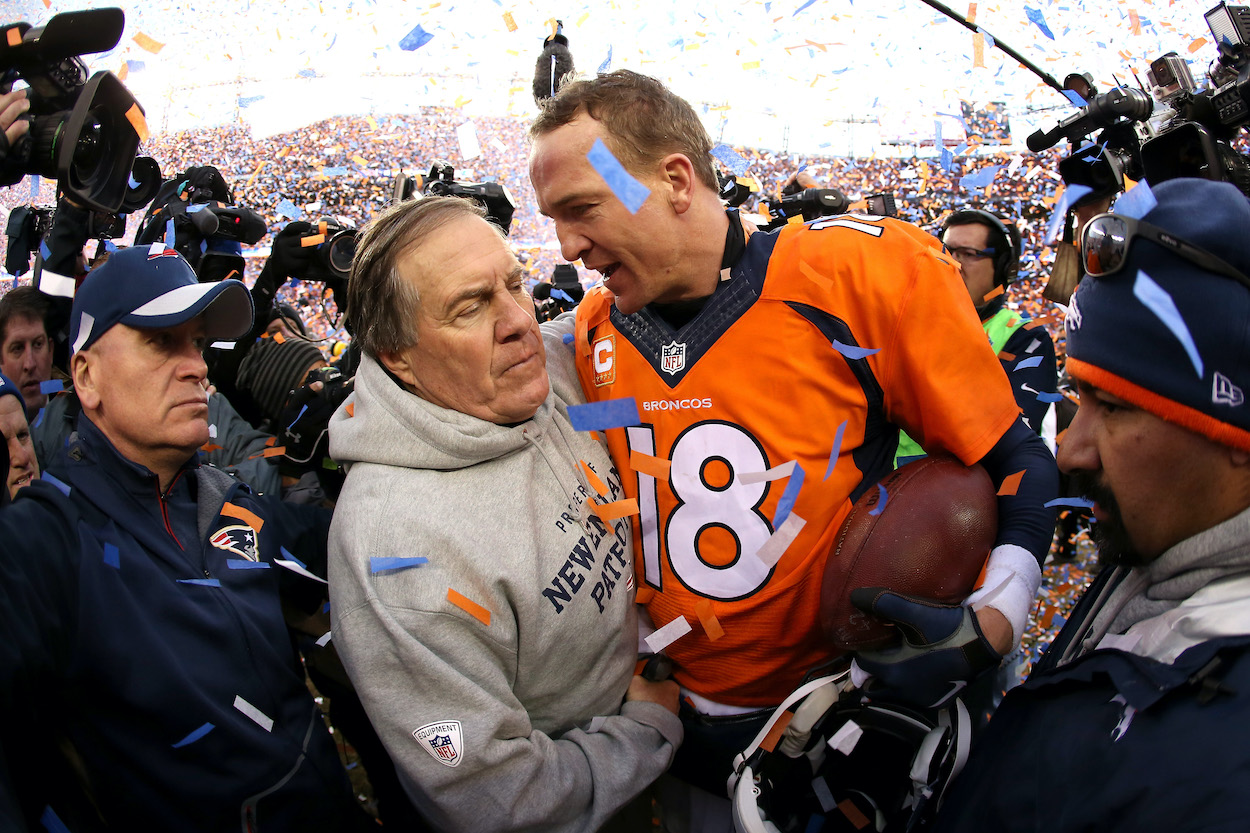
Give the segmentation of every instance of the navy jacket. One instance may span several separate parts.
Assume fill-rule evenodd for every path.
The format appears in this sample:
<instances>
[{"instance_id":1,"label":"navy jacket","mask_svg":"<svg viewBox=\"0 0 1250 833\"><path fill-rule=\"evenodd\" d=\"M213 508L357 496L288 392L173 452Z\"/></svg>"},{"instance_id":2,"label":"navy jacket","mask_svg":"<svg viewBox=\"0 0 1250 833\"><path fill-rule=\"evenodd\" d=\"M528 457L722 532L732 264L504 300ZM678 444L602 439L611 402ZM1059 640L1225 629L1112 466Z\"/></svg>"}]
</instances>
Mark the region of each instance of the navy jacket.
<instances>
[{"instance_id":1,"label":"navy jacket","mask_svg":"<svg viewBox=\"0 0 1250 833\"><path fill-rule=\"evenodd\" d=\"M940 811L936 831L1032 831L1044 833L1127 831L1245 831L1250 825L1246 818L1250 788L1250 636L1236 636L1204 641L1183 652L1172 665L1117 650L1094 650L1056 669L1044 658L1026 682L1008 692ZM1090 589L1047 656L1056 655L1076 622L1084 618L1101 582Z\"/></svg>"},{"instance_id":2,"label":"navy jacket","mask_svg":"<svg viewBox=\"0 0 1250 833\"><path fill-rule=\"evenodd\" d=\"M73 831L94 829L100 818L116 829L203 831L337 831L351 828L358 816L343 767L311 695L283 619L279 584L297 578L273 563L282 551L325 559L326 516L254 495L249 488L218 471L189 462L163 496L151 471L123 459L84 414L78 434L52 472L68 490L68 500L38 483L0 515L0 698L7 719L0 770L0 827L33 830L48 804Z\"/></svg>"}]
</instances>

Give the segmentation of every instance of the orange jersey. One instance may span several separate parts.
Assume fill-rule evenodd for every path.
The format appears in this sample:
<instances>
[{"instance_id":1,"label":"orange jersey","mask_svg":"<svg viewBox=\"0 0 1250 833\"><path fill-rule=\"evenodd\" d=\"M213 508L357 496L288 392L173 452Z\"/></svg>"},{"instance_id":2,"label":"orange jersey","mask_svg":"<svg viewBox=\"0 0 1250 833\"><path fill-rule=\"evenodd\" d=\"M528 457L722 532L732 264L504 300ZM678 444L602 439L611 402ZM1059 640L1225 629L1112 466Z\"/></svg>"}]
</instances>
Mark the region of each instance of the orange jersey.
<instances>
[{"instance_id":1,"label":"orange jersey","mask_svg":"<svg viewBox=\"0 0 1250 833\"><path fill-rule=\"evenodd\" d=\"M936 240L910 224L890 219L843 216L751 236L745 251L698 315L676 332L648 307L628 317L617 312L604 288L590 292L577 311L576 358L580 379L590 401L635 397L642 425L606 431L612 456L640 510L633 522L640 595L657 627L684 615L694 630L668 647L678 682L698 695L744 708L779 704L809 670L834 656L817 624L824 567L840 524L859 495L892 469L899 426L931 449L946 449L969 465L984 456L1018 417L1019 410L955 268ZM777 512L789 486L791 511ZM800 471L767 472L793 461Z\"/></svg>"}]
</instances>

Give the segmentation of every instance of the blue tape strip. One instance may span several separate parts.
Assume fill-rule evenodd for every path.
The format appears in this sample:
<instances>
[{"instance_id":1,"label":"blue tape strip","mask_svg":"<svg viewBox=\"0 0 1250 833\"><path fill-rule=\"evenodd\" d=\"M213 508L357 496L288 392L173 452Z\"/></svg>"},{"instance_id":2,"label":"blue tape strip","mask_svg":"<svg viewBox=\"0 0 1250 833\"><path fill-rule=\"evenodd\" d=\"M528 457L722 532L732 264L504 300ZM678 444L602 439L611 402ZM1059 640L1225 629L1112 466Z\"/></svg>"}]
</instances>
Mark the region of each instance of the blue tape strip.
<instances>
[{"instance_id":1,"label":"blue tape strip","mask_svg":"<svg viewBox=\"0 0 1250 833\"><path fill-rule=\"evenodd\" d=\"M1085 98L1075 91L1073 90L1064 90L1063 93L1074 106L1084 108L1088 103Z\"/></svg>"},{"instance_id":2,"label":"blue tape strip","mask_svg":"<svg viewBox=\"0 0 1250 833\"><path fill-rule=\"evenodd\" d=\"M263 561L253 561L246 559L227 559L226 563L229 568L235 570L245 570L270 569L270 563Z\"/></svg>"},{"instance_id":3,"label":"blue tape strip","mask_svg":"<svg viewBox=\"0 0 1250 833\"><path fill-rule=\"evenodd\" d=\"M1062 497L1051 500L1044 504L1045 508L1062 507L1090 508L1094 505L1094 501L1083 498L1072 498Z\"/></svg>"},{"instance_id":4,"label":"blue tape strip","mask_svg":"<svg viewBox=\"0 0 1250 833\"><path fill-rule=\"evenodd\" d=\"M840 448L842 444L845 430L847 425L847 421L843 421L839 426L836 431L832 449L829 459L827 470L823 479L826 480L830 477L835 468L840 455Z\"/></svg>"},{"instance_id":5,"label":"blue tape strip","mask_svg":"<svg viewBox=\"0 0 1250 833\"><path fill-rule=\"evenodd\" d=\"M64 495L69 496L72 487L45 471L41 475L41 479L59 489Z\"/></svg>"},{"instance_id":6,"label":"blue tape strip","mask_svg":"<svg viewBox=\"0 0 1250 833\"><path fill-rule=\"evenodd\" d=\"M880 349L864 348L856 346L843 344L839 340L835 339L832 343L832 348L844 356L853 360L862 359L880 352Z\"/></svg>"},{"instance_id":7,"label":"blue tape strip","mask_svg":"<svg viewBox=\"0 0 1250 833\"><path fill-rule=\"evenodd\" d=\"M587 159L629 211L632 214L637 212L645 202L650 193L649 189L632 176L621 164L606 146L598 137L587 155Z\"/></svg>"},{"instance_id":8,"label":"blue tape strip","mask_svg":"<svg viewBox=\"0 0 1250 833\"><path fill-rule=\"evenodd\" d=\"M425 565L429 560L425 557L371 557L370 562L371 572L375 574L390 571L396 571Z\"/></svg>"},{"instance_id":9,"label":"blue tape strip","mask_svg":"<svg viewBox=\"0 0 1250 833\"><path fill-rule=\"evenodd\" d=\"M183 579L177 580L177 583L210 587L221 587L220 579L212 578L207 578L203 579Z\"/></svg>"},{"instance_id":10,"label":"blue tape strip","mask_svg":"<svg viewBox=\"0 0 1250 833\"><path fill-rule=\"evenodd\" d=\"M120 556L119 549L116 545L106 542L103 547L103 563L116 569L120 569Z\"/></svg>"},{"instance_id":11,"label":"blue tape strip","mask_svg":"<svg viewBox=\"0 0 1250 833\"><path fill-rule=\"evenodd\" d=\"M40 393L46 395L58 393L64 390L64 385L62 381L58 379L52 379L41 382L39 386Z\"/></svg>"},{"instance_id":12,"label":"blue tape strip","mask_svg":"<svg viewBox=\"0 0 1250 833\"><path fill-rule=\"evenodd\" d=\"M171 746L176 749L189 745L201 739L215 728L214 724L210 722L206 722L182 739Z\"/></svg>"},{"instance_id":13,"label":"blue tape strip","mask_svg":"<svg viewBox=\"0 0 1250 833\"><path fill-rule=\"evenodd\" d=\"M805 479L805 473L801 466L796 465L784 492L779 500L773 521L774 530L780 527L786 520L792 511Z\"/></svg>"},{"instance_id":14,"label":"blue tape strip","mask_svg":"<svg viewBox=\"0 0 1250 833\"><path fill-rule=\"evenodd\" d=\"M1039 366L1043 360L1043 356L1036 356L1024 359L1023 359L1018 362L1013 369L1013 372L1017 370L1031 368Z\"/></svg>"},{"instance_id":15,"label":"blue tape strip","mask_svg":"<svg viewBox=\"0 0 1250 833\"><path fill-rule=\"evenodd\" d=\"M878 517L887 505L888 498L888 494L884 486L880 484L876 484L879 491L879 498L877 506L867 514Z\"/></svg>"},{"instance_id":16,"label":"blue tape strip","mask_svg":"<svg viewBox=\"0 0 1250 833\"><path fill-rule=\"evenodd\" d=\"M576 431L606 430L612 428L632 426L637 425L641 422L636 401L633 397L629 397L579 405L569 406L567 410L570 422Z\"/></svg>"},{"instance_id":17,"label":"blue tape strip","mask_svg":"<svg viewBox=\"0 0 1250 833\"><path fill-rule=\"evenodd\" d=\"M730 147L724 144L719 144L711 150L710 154L736 175L740 176L746 174L750 167L750 163Z\"/></svg>"},{"instance_id":18,"label":"blue tape strip","mask_svg":"<svg viewBox=\"0 0 1250 833\"><path fill-rule=\"evenodd\" d=\"M291 561L306 570L308 569L306 564L296 557L285 548L280 546L280 552L285 560Z\"/></svg>"}]
</instances>

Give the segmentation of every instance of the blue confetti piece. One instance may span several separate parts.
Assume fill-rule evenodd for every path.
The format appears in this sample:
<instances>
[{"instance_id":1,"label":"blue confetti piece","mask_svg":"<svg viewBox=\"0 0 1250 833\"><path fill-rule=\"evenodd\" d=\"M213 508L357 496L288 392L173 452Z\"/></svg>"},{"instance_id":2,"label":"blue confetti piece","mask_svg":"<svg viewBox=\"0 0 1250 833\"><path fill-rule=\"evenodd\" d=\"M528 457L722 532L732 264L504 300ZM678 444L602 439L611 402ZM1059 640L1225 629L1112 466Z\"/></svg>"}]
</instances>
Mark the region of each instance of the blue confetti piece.
<instances>
[{"instance_id":1,"label":"blue confetti piece","mask_svg":"<svg viewBox=\"0 0 1250 833\"><path fill-rule=\"evenodd\" d=\"M347 168L343 166L333 166L320 169L320 173L326 176L342 176L348 174L349 172Z\"/></svg>"},{"instance_id":2,"label":"blue confetti piece","mask_svg":"<svg viewBox=\"0 0 1250 833\"><path fill-rule=\"evenodd\" d=\"M1134 285L1134 294L1172 333L1185 349L1199 378L1203 378L1203 363L1189 329L1169 293L1154 281L1143 271L1139 270Z\"/></svg>"},{"instance_id":3,"label":"blue confetti piece","mask_svg":"<svg viewBox=\"0 0 1250 833\"><path fill-rule=\"evenodd\" d=\"M575 340L573 334L565 334L562 336L562 340L565 345L572 345Z\"/></svg>"},{"instance_id":4,"label":"blue confetti piece","mask_svg":"<svg viewBox=\"0 0 1250 833\"><path fill-rule=\"evenodd\" d=\"M135 72L145 70L145 63L142 61L128 59L125 62L128 72Z\"/></svg>"},{"instance_id":5,"label":"blue confetti piece","mask_svg":"<svg viewBox=\"0 0 1250 833\"><path fill-rule=\"evenodd\" d=\"M433 39L433 35L425 31L421 25L418 25L400 40L399 44L402 51L415 51L426 44Z\"/></svg>"},{"instance_id":6,"label":"blue confetti piece","mask_svg":"<svg viewBox=\"0 0 1250 833\"><path fill-rule=\"evenodd\" d=\"M181 583L191 585L210 587L221 587L220 580L215 578L207 578L203 579L183 579L177 580L177 583Z\"/></svg>"},{"instance_id":7,"label":"blue confetti piece","mask_svg":"<svg viewBox=\"0 0 1250 833\"><path fill-rule=\"evenodd\" d=\"M612 46L609 45L607 56L603 62L599 66L597 70L597 74L604 74L610 71L612 60Z\"/></svg>"},{"instance_id":8,"label":"blue confetti piece","mask_svg":"<svg viewBox=\"0 0 1250 833\"><path fill-rule=\"evenodd\" d=\"M297 73L298 76L306 78L316 78L317 74L315 70L311 68L302 68Z\"/></svg>"},{"instance_id":9,"label":"blue confetti piece","mask_svg":"<svg viewBox=\"0 0 1250 833\"><path fill-rule=\"evenodd\" d=\"M1038 367L1043 361L1043 356L1034 356L1020 361L1014 366L1013 371L1023 369Z\"/></svg>"},{"instance_id":10,"label":"blue confetti piece","mask_svg":"<svg viewBox=\"0 0 1250 833\"><path fill-rule=\"evenodd\" d=\"M831 346L838 352L849 359L855 360L862 359L880 352L880 349L865 348L851 345L846 345L836 339L834 339Z\"/></svg>"},{"instance_id":11,"label":"blue confetti piece","mask_svg":"<svg viewBox=\"0 0 1250 833\"><path fill-rule=\"evenodd\" d=\"M44 416L45 410L44 408L40 408L38 412L35 420L31 427L36 428L42 424Z\"/></svg>"},{"instance_id":12,"label":"blue confetti piece","mask_svg":"<svg viewBox=\"0 0 1250 833\"><path fill-rule=\"evenodd\" d=\"M59 818L55 812L50 806L46 806L40 818L40 822L49 833L71 833L68 828Z\"/></svg>"},{"instance_id":13,"label":"blue confetti piece","mask_svg":"<svg viewBox=\"0 0 1250 833\"><path fill-rule=\"evenodd\" d=\"M940 150L940 158L939 162L940 166L945 172L950 173L953 171L954 156L950 150L943 147Z\"/></svg>"},{"instance_id":14,"label":"blue confetti piece","mask_svg":"<svg viewBox=\"0 0 1250 833\"><path fill-rule=\"evenodd\" d=\"M558 289L553 289L551 292L551 297L561 299L571 303L576 303L573 298L562 290Z\"/></svg>"},{"instance_id":15,"label":"blue confetti piece","mask_svg":"<svg viewBox=\"0 0 1250 833\"><path fill-rule=\"evenodd\" d=\"M1158 203L1147 181L1143 179L1117 199L1113 209L1114 214L1139 220L1156 207Z\"/></svg>"},{"instance_id":16,"label":"blue confetti piece","mask_svg":"<svg viewBox=\"0 0 1250 833\"><path fill-rule=\"evenodd\" d=\"M1035 24L1044 35L1053 41L1054 36L1048 27L1041 11L1027 6L1023 9L1027 17L1031 22Z\"/></svg>"},{"instance_id":17,"label":"blue confetti piece","mask_svg":"<svg viewBox=\"0 0 1250 833\"><path fill-rule=\"evenodd\" d=\"M280 546L280 552L284 559L290 561L304 569L307 570L307 565L285 548Z\"/></svg>"},{"instance_id":18,"label":"blue confetti piece","mask_svg":"<svg viewBox=\"0 0 1250 833\"><path fill-rule=\"evenodd\" d=\"M139 188L140 184L131 174L128 178L128 188L133 190L134 189Z\"/></svg>"},{"instance_id":19,"label":"blue confetti piece","mask_svg":"<svg viewBox=\"0 0 1250 833\"><path fill-rule=\"evenodd\" d=\"M118 251L118 246L111 240L104 240L106 252L107 251L111 253Z\"/></svg>"},{"instance_id":20,"label":"blue confetti piece","mask_svg":"<svg viewBox=\"0 0 1250 833\"><path fill-rule=\"evenodd\" d=\"M166 247L171 249L175 247L176 237L173 218L172 217L167 221L164 242Z\"/></svg>"},{"instance_id":21,"label":"blue confetti piece","mask_svg":"<svg viewBox=\"0 0 1250 833\"><path fill-rule=\"evenodd\" d=\"M986 166L973 173L961 177L960 181L960 185L966 189L981 188L989 186L994 180L998 173L1004 166Z\"/></svg>"},{"instance_id":22,"label":"blue confetti piece","mask_svg":"<svg viewBox=\"0 0 1250 833\"><path fill-rule=\"evenodd\" d=\"M823 479L826 480L830 477L836 466L839 456L845 430L847 425L847 421L843 421L836 430L834 441L827 468L825 475Z\"/></svg>"},{"instance_id":23,"label":"blue confetti piece","mask_svg":"<svg viewBox=\"0 0 1250 833\"><path fill-rule=\"evenodd\" d=\"M888 495L884 486L880 484L876 484L879 491L879 499L876 507L867 514L874 516L879 516L886 506L888 499Z\"/></svg>"},{"instance_id":24,"label":"blue confetti piece","mask_svg":"<svg viewBox=\"0 0 1250 833\"><path fill-rule=\"evenodd\" d=\"M106 542L103 547L103 564L120 570L120 555L118 547L111 543Z\"/></svg>"},{"instance_id":25,"label":"blue confetti piece","mask_svg":"<svg viewBox=\"0 0 1250 833\"><path fill-rule=\"evenodd\" d=\"M572 405L568 407L568 417L574 430L579 431L606 430L612 428L632 426L637 425L641 422L635 397L608 400L580 405Z\"/></svg>"},{"instance_id":26,"label":"blue confetti piece","mask_svg":"<svg viewBox=\"0 0 1250 833\"><path fill-rule=\"evenodd\" d=\"M282 199L277 206L277 210L279 214L292 220L303 220L303 213L290 199Z\"/></svg>"},{"instance_id":27,"label":"blue confetti piece","mask_svg":"<svg viewBox=\"0 0 1250 833\"><path fill-rule=\"evenodd\" d=\"M238 99L238 106L241 108L245 108L264 99L265 95L258 95L254 96L245 97L241 96Z\"/></svg>"},{"instance_id":28,"label":"blue confetti piece","mask_svg":"<svg viewBox=\"0 0 1250 833\"><path fill-rule=\"evenodd\" d=\"M1092 191L1090 187L1078 184L1074 184L1066 187L1061 197L1058 201L1053 211L1047 227L1045 243L1053 243L1058 241L1062 230L1062 225L1070 207Z\"/></svg>"},{"instance_id":29,"label":"blue confetti piece","mask_svg":"<svg viewBox=\"0 0 1250 833\"><path fill-rule=\"evenodd\" d=\"M194 203L186 207L186 214L194 214L199 212L208 207L206 203Z\"/></svg>"},{"instance_id":30,"label":"blue confetti piece","mask_svg":"<svg viewBox=\"0 0 1250 833\"><path fill-rule=\"evenodd\" d=\"M371 572L375 574L383 572L396 571L425 565L429 560L425 557L372 557L370 560Z\"/></svg>"},{"instance_id":31,"label":"blue confetti piece","mask_svg":"<svg viewBox=\"0 0 1250 833\"><path fill-rule=\"evenodd\" d=\"M792 17L798 14L814 4L817 0L808 0L804 4L797 9L792 15Z\"/></svg>"},{"instance_id":32,"label":"blue confetti piece","mask_svg":"<svg viewBox=\"0 0 1250 833\"><path fill-rule=\"evenodd\" d=\"M978 27L976 31L983 36L986 46L991 49L995 47L995 40L989 33L982 28Z\"/></svg>"},{"instance_id":33,"label":"blue confetti piece","mask_svg":"<svg viewBox=\"0 0 1250 833\"><path fill-rule=\"evenodd\" d=\"M329 601L327 601L323 604L322 613L329 613L331 606Z\"/></svg>"},{"instance_id":34,"label":"blue confetti piece","mask_svg":"<svg viewBox=\"0 0 1250 833\"><path fill-rule=\"evenodd\" d=\"M42 177L35 175L29 176L30 184L30 197L32 202L38 200L41 188Z\"/></svg>"},{"instance_id":35,"label":"blue confetti piece","mask_svg":"<svg viewBox=\"0 0 1250 833\"><path fill-rule=\"evenodd\" d=\"M1036 395L1036 400L1045 403L1058 403L1064 399L1063 395L1059 393L1041 392Z\"/></svg>"},{"instance_id":36,"label":"blue confetti piece","mask_svg":"<svg viewBox=\"0 0 1250 833\"><path fill-rule=\"evenodd\" d=\"M780 527L786 520L792 511L805 479L804 469L796 464L783 493L779 500L773 521L774 530Z\"/></svg>"},{"instance_id":37,"label":"blue confetti piece","mask_svg":"<svg viewBox=\"0 0 1250 833\"><path fill-rule=\"evenodd\" d=\"M606 146L601 139L596 138L594 145L587 155L587 159L629 211L633 215L639 210L649 196L649 190L630 174L620 163Z\"/></svg>"},{"instance_id":38,"label":"blue confetti piece","mask_svg":"<svg viewBox=\"0 0 1250 833\"><path fill-rule=\"evenodd\" d=\"M214 729L215 725L210 722L206 722L183 738L183 739L172 745L172 748L180 748L191 744L202 738Z\"/></svg>"},{"instance_id":39,"label":"blue confetti piece","mask_svg":"<svg viewBox=\"0 0 1250 833\"><path fill-rule=\"evenodd\" d=\"M297 416L288 427L289 432L293 427L302 417L307 410L308 406L306 404L302 406L300 411Z\"/></svg>"},{"instance_id":40,"label":"blue confetti piece","mask_svg":"<svg viewBox=\"0 0 1250 833\"><path fill-rule=\"evenodd\" d=\"M1061 497L1051 500L1044 504L1045 508L1062 507L1085 508L1093 508L1094 501L1084 498Z\"/></svg>"},{"instance_id":41,"label":"blue confetti piece","mask_svg":"<svg viewBox=\"0 0 1250 833\"><path fill-rule=\"evenodd\" d=\"M748 161L727 145L719 144L711 150L710 154L736 175L740 176L745 174L749 169L750 165Z\"/></svg>"},{"instance_id":42,"label":"blue confetti piece","mask_svg":"<svg viewBox=\"0 0 1250 833\"><path fill-rule=\"evenodd\" d=\"M39 251L40 255L45 261L50 258L50 250L45 240L40 242Z\"/></svg>"},{"instance_id":43,"label":"blue confetti piece","mask_svg":"<svg viewBox=\"0 0 1250 833\"><path fill-rule=\"evenodd\" d=\"M70 486L44 470L40 479L59 489L64 495L69 496L71 490Z\"/></svg>"},{"instance_id":44,"label":"blue confetti piece","mask_svg":"<svg viewBox=\"0 0 1250 833\"><path fill-rule=\"evenodd\" d=\"M41 394L49 395L64 391L64 385L62 381L58 379L51 379L40 383L39 388Z\"/></svg>"},{"instance_id":45,"label":"blue confetti piece","mask_svg":"<svg viewBox=\"0 0 1250 833\"><path fill-rule=\"evenodd\" d=\"M1073 105L1082 108L1088 105L1086 99L1074 90L1063 90L1063 93Z\"/></svg>"},{"instance_id":46,"label":"blue confetti piece","mask_svg":"<svg viewBox=\"0 0 1250 833\"><path fill-rule=\"evenodd\" d=\"M227 559L226 563L229 569L236 570L270 569L270 563L263 561L253 561L246 559Z\"/></svg>"}]
</instances>

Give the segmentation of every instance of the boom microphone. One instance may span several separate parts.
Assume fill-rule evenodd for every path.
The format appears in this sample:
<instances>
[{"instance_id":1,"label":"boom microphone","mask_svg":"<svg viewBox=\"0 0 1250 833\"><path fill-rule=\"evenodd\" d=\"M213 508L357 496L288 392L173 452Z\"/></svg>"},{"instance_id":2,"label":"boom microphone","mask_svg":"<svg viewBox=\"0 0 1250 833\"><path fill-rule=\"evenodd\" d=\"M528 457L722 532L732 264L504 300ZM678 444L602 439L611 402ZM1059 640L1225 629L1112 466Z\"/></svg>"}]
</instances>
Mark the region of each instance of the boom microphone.
<instances>
[{"instance_id":1,"label":"boom microphone","mask_svg":"<svg viewBox=\"0 0 1250 833\"><path fill-rule=\"evenodd\" d=\"M568 47L568 38L562 34L562 22L557 20L556 32L545 39L543 49L537 60L533 85L533 93L536 104L541 106L543 102L554 96L560 87L574 71L573 57Z\"/></svg>"}]
</instances>

